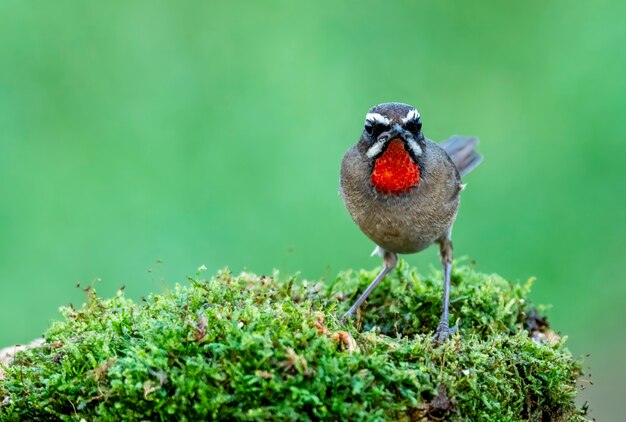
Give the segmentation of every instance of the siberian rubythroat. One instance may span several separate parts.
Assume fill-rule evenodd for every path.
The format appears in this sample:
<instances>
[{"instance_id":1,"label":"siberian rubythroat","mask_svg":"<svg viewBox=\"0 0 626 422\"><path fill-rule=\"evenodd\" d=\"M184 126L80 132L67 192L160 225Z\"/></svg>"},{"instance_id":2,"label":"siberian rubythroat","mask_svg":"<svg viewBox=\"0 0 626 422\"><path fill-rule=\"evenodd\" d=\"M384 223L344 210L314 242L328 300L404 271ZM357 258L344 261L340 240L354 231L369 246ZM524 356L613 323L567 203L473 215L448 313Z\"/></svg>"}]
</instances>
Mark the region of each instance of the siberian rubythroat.
<instances>
[{"instance_id":1,"label":"siberian rubythroat","mask_svg":"<svg viewBox=\"0 0 626 422\"><path fill-rule=\"evenodd\" d=\"M385 276L397 265L397 254L418 253L434 243L438 243L443 269L443 291L441 319L436 331L435 341L442 342L455 330L449 326L449 298L452 257L451 230L458 211L460 193L464 187L461 179L481 162L482 158L475 150L478 139L468 137L454 136L439 145L423 136L421 116L413 106L400 103L384 103L371 108L366 115L364 127L359 141L346 152L341 165L340 192L345 205L353 219L359 227L377 246L375 252L382 256L384 265L382 270L347 312L343 315L344 320L352 316L357 309Z\"/></svg>"}]
</instances>

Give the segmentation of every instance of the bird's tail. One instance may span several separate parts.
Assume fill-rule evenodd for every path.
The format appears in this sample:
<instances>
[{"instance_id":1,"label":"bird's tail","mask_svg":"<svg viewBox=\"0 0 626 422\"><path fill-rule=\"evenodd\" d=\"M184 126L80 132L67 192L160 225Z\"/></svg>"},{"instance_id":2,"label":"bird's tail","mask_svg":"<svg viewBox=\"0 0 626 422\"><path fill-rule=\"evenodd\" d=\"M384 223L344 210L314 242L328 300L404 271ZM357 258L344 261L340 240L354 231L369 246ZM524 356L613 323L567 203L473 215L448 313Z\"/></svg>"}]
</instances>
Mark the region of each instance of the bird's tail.
<instances>
[{"instance_id":1,"label":"bird's tail","mask_svg":"<svg viewBox=\"0 0 626 422\"><path fill-rule=\"evenodd\" d=\"M483 158L476 150L476 146L478 143L478 138L472 137L466 137L455 135L441 143L441 147L446 151L456 166L462 178L463 177L479 165Z\"/></svg>"}]
</instances>

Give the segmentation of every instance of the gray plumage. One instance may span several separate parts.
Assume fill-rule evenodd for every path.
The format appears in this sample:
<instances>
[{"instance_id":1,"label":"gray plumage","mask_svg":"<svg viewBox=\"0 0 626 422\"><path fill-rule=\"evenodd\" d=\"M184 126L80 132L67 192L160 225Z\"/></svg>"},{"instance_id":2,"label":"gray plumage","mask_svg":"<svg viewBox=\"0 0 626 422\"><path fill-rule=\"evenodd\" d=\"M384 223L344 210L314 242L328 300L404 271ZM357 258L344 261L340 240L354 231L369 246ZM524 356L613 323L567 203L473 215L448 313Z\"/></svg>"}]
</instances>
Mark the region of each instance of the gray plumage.
<instances>
[{"instance_id":1,"label":"gray plumage","mask_svg":"<svg viewBox=\"0 0 626 422\"><path fill-rule=\"evenodd\" d=\"M483 158L475 150L478 138L455 136L440 144L425 138L421 131L421 117L414 107L400 103L383 103L369 110L360 140L348 150L342 160L340 178L340 194L349 213L359 227L380 249L384 264L383 269L345 314L342 319L352 316L378 284L397 264L397 254L418 253L434 243L438 243L444 271L444 283L442 315L435 337L436 342L445 341L455 329L449 327L449 292L452 257L451 229L458 211L460 194L464 186L460 180L478 165ZM404 175L394 180L394 170L390 170L393 184L399 180L401 188L389 192L377 190L372 181L372 175L377 161L394 140L401 140L406 153L419 170L418 184L402 185ZM406 158L392 158L392 167L398 163L399 174L403 174ZM389 165L387 157L384 165Z\"/></svg>"},{"instance_id":2,"label":"gray plumage","mask_svg":"<svg viewBox=\"0 0 626 422\"><path fill-rule=\"evenodd\" d=\"M478 138L472 137L466 137L455 135L440 144L441 148L443 148L455 164L462 178L469 173L480 164L483 158L475 149L478 143Z\"/></svg>"},{"instance_id":3,"label":"gray plumage","mask_svg":"<svg viewBox=\"0 0 626 422\"><path fill-rule=\"evenodd\" d=\"M398 195L389 195L378 193L371 183L371 164L369 159L359 152L357 146L352 146L344 156L341 167L340 192L346 207L354 220L364 233L376 244L387 251L404 254L419 252L427 247L443 236L447 235L456 216L459 203L459 194L462 188L460 175L456 167L446 152L434 142L425 139L426 146L423 150L419 184L406 193Z\"/></svg>"}]
</instances>

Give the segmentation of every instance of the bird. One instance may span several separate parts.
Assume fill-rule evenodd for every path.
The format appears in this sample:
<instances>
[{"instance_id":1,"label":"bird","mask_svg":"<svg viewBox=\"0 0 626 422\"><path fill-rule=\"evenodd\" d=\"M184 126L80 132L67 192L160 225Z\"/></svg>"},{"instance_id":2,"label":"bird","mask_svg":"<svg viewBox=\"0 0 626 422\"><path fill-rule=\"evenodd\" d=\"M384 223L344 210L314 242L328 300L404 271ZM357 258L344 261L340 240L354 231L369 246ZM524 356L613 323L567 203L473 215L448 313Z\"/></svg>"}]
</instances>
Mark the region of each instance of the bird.
<instances>
[{"instance_id":1,"label":"bird","mask_svg":"<svg viewBox=\"0 0 626 422\"><path fill-rule=\"evenodd\" d=\"M465 188L462 178L479 165L483 158L476 150L477 138L456 135L439 144L426 138L422 132L421 115L415 107L402 103L390 102L374 106L367 112L362 133L357 143L349 148L342 159L340 174L340 195L351 217L365 235L375 243L376 247L373 253L382 257L384 267L340 320L347 322L386 275L396 267L399 254L411 254L419 252L436 243L438 247L443 270L443 290L441 319L435 332L434 341L439 344L447 340L457 328L449 325L450 279L453 259L452 244L452 229L459 207L460 192Z\"/></svg>"}]
</instances>

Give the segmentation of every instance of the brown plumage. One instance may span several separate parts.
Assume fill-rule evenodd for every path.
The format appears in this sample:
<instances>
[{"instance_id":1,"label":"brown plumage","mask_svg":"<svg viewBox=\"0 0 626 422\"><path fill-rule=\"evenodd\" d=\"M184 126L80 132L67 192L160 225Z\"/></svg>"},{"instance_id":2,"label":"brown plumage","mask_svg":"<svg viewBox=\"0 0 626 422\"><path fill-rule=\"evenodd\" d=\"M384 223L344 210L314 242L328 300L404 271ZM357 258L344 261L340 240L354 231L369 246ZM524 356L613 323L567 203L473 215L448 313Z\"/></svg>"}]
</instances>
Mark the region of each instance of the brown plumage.
<instances>
[{"instance_id":1,"label":"brown plumage","mask_svg":"<svg viewBox=\"0 0 626 422\"><path fill-rule=\"evenodd\" d=\"M459 207L459 195L463 187L460 178L477 166L483 158L474 151L478 139L455 136L440 145L425 138L421 131L421 119L414 107L399 103L385 103L371 108L366 117L366 125L359 142L347 151L341 165L340 192L345 205L353 219L364 233L377 245L385 263L384 269L343 317L350 317L374 288L397 263L397 254L417 253L434 243L439 243L444 271L444 291L442 319L437 331L436 341L444 341L451 332L448 325L449 280L452 256L451 230ZM409 157L419 170L419 181L394 193L375 185L372 173L375 163L386 154L387 147L392 140L401 140ZM391 163L386 170L389 178L396 174L401 177L403 169L396 169Z\"/></svg>"}]
</instances>

